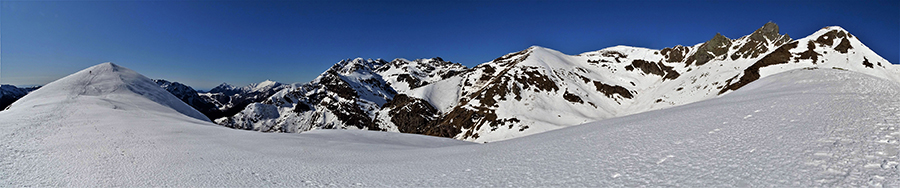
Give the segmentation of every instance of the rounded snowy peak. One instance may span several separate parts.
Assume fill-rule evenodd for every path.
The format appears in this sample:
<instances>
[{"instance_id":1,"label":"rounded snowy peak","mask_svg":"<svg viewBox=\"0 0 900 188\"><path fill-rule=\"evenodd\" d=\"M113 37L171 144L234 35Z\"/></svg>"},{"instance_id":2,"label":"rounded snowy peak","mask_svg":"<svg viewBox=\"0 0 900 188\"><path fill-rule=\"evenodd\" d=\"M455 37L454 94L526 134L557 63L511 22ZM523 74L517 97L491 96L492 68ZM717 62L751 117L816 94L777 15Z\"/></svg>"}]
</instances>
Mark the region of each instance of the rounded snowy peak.
<instances>
[{"instance_id":1,"label":"rounded snowy peak","mask_svg":"<svg viewBox=\"0 0 900 188\"><path fill-rule=\"evenodd\" d=\"M88 104L120 110L130 110L146 112L156 112L160 114L182 114L189 117L205 121L209 121L206 116L186 104L159 86L152 80L130 69L108 62L87 68L52 82L33 92L14 103L10 106L10 110L20 109L25 110L29 108L45 105L68 105L88 101Z\"/></svg>"},{"instance_id":2,"label":"rounded snowy peak","mask_svg":"<svg viewBox=\"0 0 900 188\"><path fill-rule=\"evenodd\" d=\"M839 26L828 26L823 28L822 28L819 30L808 36L809 37L817 37L832 32L837 32L850 33L847 30Z\"/></svg>"}]
</instances>

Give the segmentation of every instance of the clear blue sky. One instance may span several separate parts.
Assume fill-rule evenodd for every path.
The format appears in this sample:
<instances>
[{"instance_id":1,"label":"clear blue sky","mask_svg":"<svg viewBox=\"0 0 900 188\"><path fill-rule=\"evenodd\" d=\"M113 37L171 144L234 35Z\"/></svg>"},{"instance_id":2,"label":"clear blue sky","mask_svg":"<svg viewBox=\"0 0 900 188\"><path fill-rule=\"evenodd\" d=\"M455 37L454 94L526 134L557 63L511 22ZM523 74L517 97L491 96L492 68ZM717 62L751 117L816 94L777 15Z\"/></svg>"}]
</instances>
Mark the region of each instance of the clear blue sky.
<instances>
[{"instance_id":1,"label":"clear blue sky","mask_svg":"<svg viewBox=\"0 0 900 188\"><path fill-rule=\"evenodd\" d=\"M470 67L535 44L573 54L619 45L637 46L658 49L678 45L692 45L706 41L718 32L732 39L746 35L770 21L778 23L782 31L796 39L808 35L825 26L838 25L850 31L869 47L893 63L900 62L900 1L764 1L760 2L726 1L389 1L129 1L45 1L39 2L2 0L0 6L0 82L18 85L44 84L87 67L104 62L113 62L132 69L152 78L162 78L184 83L199 89L208 89L223 82L242 85L270 79L282 82L307 82L341 59L353 58L414 59L438 56Z\"/></svg>"}]
</instances>

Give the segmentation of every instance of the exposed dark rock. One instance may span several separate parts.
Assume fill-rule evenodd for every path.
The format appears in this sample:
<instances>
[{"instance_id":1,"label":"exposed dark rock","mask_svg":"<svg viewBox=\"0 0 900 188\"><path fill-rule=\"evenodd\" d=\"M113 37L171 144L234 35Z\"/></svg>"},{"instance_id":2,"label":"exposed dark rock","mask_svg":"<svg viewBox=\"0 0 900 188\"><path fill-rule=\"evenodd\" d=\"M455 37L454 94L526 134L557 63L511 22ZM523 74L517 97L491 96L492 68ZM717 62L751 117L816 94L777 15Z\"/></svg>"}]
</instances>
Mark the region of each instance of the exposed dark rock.
<instances>
[{"instance_id":1,"label":"exposed dark rock","mask_svg":"<svg viewBox=\"0 0 900 188\"><path fill-rule=\"evenodd\" d=\"M358 97L357 92L345 81L339 77L337 73L333 73L331 74L327 74L323 76L319 83L319 84L323 85L325 89L334 93L338 95L339 97L347 99L353 99Z\"/></svg>"},{"instance_id":2,"label":"exposed dark rock","mask_svg":"<svg viewBox=\"0 0 900 188\"><path fill-rule=\"evenodd\" d=\"M434 123L435 117L438 112L431 104L424 100L410 97L404 94L400 94L395 96L392 100L385 104L382 108L389 108L390 121L395 125L396 125L400 132L407 133L424 134L431 128Z\"/></svg>"},{"instance_id":3,"label":"exposed dark rock","mask_svg":"<svg viewBox=\"0 0 900 188\"><path fill-rule=\"evenodd\" d=\"M764 26L758 29L748 37L753 40L758 41L764 41L767 39L765 38L771 39L775 39L781 36L779 34L779 29L778 25L772 22L767 22L769 23L764 24Z\"/></svg>"},{"instance_id":4,"label":"exposed dark rock","mask_svg":"<svg viewBox=\"0 0 900 188\"><path fill-rule=\"evenodd\" d=\"M617 63L621 63L621 62L620 58L627 58L627 55L624 54L620 52L614 51L605 51L601 53L601 56L606 57L610 57L614 58Z\"/></svg>"},{"instance_id":5,"label":"exposed dark rock","mask_svg":"<svg viewBox=\"0 0 900 188\"><path fill-rule=\"evenodd\" d=\"M667 63L668 62L681 62L684 60L685 54L686 54L691 50L687 47L679 45L676 46L672 48L665 48L660 51L665 57Z\"/></svg>"},{"instance_id":6,"label":"exposed dark rock","mask_svg":"<svg viewBox=\"0 0 900 188\"><path fill-rule=\"evenodd\" d=\"M798 60L803 59L812 59L814 65L815 64L816 64L818 60L818 56L821 56L813 50L817 47L813 41L809 41L807 44L807 51L801 52L803 53L797 54L800 56L796 59Z\"/></svg>"},{"instance_id":7,"label":"exposed dark rock","mask_svg":"<svg viewBox=\"0 0 900 188\"><path fill-rule=\"evenodd\" d=\"M570 93L567 91L565 91L563 97L566 100L573 103L577 103L582 104L584 103L582 99L578 96Z\"/></svg>"},{"instance_id":8,"label":"exposed dark rock","mask_svg":"<svg viewBox=\"0 0 900 188\"><path fill-rule=\"evenodd\" d=\"M645 74L652 74L660 76L664 78L665 81L667 79L672 80L680 76L680 74L674 71L673 67L667 66L659 62L653 63L655 62L649 62L645 60L637 59L633 60L631 64L625 67L626 70L631 71L636 68L641 70Z\"/></svg>"},{"instance_id":9,"label":"exposed dark rock","mask_svg":"<svg viewBox=\"0 0 900 188\"><path fill-rule=\"evenodd\" d=\"M862 63L865 67L870 68L874 68L874 65L868 61L868 59L864 57L864 61Z\"/></svg>"},{"instance_id":10,"label":"exposed dark rock","mask_svg":"<svg viewBox=\"0 0 900 188\"><path fill-rule=\"evenodd\" d=\"M518 63L524 60L529 56L530 56L530 52L533 48L534 47L521 51L505 55L495 59L491 62L495 63L500 66L506 67L510 67L510 65L513 65ZM518 58L512 59L515 57L520 57Z\"/></svg>"},{"instance_id":11,"label":"exposed dark rock","mask_svg":"<svg viewBox=\"0 0 900 188\"><path fill-rule=\"evenodd\" d=\"M799 42L795 42L789 43L780 47L771 53L767 55L743 71L743 75L739 78L736 76L726 81L726 84L719 93L720 95L730 90L736 90L760 78L759 71L760 68L772 65L780 64L784 64L789 62L792 56L792 54L788 51L797 47ZM739 79L736 82L735 79Z\"/></svg>"},{"instance_id":12,"label":"exposed dark rock","mask_svg":"<svg viewBox=\"0 0 900 188\"><path fill-rule=\"evenodd\" d=\"M534 69L522 68L522 72L525 76L519 75L515 76L515 81L523 85L523 89L529 89L531 88L536 91L558 91L559 89L555 83L549 77Z\"/></svg>"},{"instance_id":13,"label":"exposed dark rock","mask_svg":"<svg viewBox=\"0 0 900 188\"><path fill-rule=\"evenodd\" d=\"M454 76L466 72L464 71L459 71L453 70L449 70L444 74L440 75L441 79L446 79Z\"/></svg>"},{"instance_id":14,"label":"exposed dark rock","mask_svg":"<svg viewBox=\"0 0 900 188\"><path fill-rule=\"evenodd\" d=\"M312 108L307 104L303 102L298 102L295 106L293 110L292 111L297 113L301 113L312 110Z\"/></svg>"},{"instance_id":15,"label":"exposed dark rock","mask_svg":"<svg viewBox=\"0 0 900 188\"><path fill-rule=\"evenodd\" d=\"M604 94L608 97L612 98L613 94L618 94L623 97L629 99L633 98L633 96L629 90L621 86L615 85L609 85L599 82L595 81L593 82L598 92L600 92Z\"/></svg>"},{"instance_id":16,"label":"exposed dark rock","mask_svg":"<svg viewBox=\"0 0 900 188\"><path fill-rule=\"evenodd\" d=\"M847 38L843 38L840 43L836 46L833 48L839 52L843 53L847 53L849 49L851 49L853 48L850 44L849 40Z\"/></svg>"},{"instance_id":17,"label":"exposed dark rock","mask_svg":"<svg viewBox=\"0 0 900 188\"><path fill-rule=\"evenodd\" d=\"M788 35L780 35L778 27L775 23L769 22L762 27L758 29L746 37L747 42L741 46L735 46L732 48L737 50L731 55L731 59L735 60L739 58L757 58L759 55L764 54L769 51L768 47L770 40L774 46L779 46L791 40Z\"/></svg>"},{"instance_id":18,"label":"exposed dark rock","mask_svg":"<svg viewBox=\"0 0 900 188\"><path fill-rule=\"evenodd\" d=\"M828 32L827 32L816 39L816 43L823 44L823 45L832 46L833 44L833 40L836 38L844 38L846 35L846 33L842 31L837 30L833 30Z\"/></svg>"},{"instance_id":19,"label":"exposed dark rock","mask_svg":"<svg viewBox=\"0 0 900 188\"><path fill-rule=\"evenodd\" d=\"M719 33L717 33L713 38L701 45L695 53L686 60L686 65L690 65L694 63L698 66L702 65L715 58L722 55L727 53L731 44L731 40L724 36Z\"/></svg>"},{"instance_id":20,"label":"exposed dark rock","mask_svg":"<svg viewBox=\"0 0 900 188\"><path fill-rule=\"evenodd\" d=\"M489 116L486 115L493 112L486 109L479 109L479 111L471 110L461 106L457 106L443 117L439 121L436 126L429 127L424 134L428 135L444 137L453 137L461 133L463 129L471 129L482 120ZM496 115L493 115L494 119L496 119Z\"/></svg>"}]
</instances>

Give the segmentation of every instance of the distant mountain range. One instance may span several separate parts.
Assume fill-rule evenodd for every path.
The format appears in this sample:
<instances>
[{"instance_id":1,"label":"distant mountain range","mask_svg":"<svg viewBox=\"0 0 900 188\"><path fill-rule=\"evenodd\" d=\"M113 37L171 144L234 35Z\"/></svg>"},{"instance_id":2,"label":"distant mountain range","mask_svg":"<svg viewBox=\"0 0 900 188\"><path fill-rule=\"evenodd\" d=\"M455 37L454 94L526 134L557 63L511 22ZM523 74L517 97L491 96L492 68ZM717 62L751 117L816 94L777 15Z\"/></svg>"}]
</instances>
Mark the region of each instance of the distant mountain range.
<instances>
[{"instance_id":1,"label":"distant mountain range","mask_svg":"<svg viewBox=\"0 0 900 188\"><path fill-rule=\"evenodd\" d=\"M0 85L0 110L4 110L11 104L20 98L24 97L27 94L41 87L41 86L28 87L24 88L20 88L12 85L8 85L4 84L5 85Z\"/></svg>"},{"instance_id":2,"label":"distant mountain range","mask_svg":"<svg viewBox=\"0 0 900 188\"><path fill-rule=\"evenodd\" d=\"M763 77L800 68L821 68L854 71L900 83L900 65L894 65L872 51L846 30L837 26L826 27L804 38L794 39L780 33L777 24L768 23L748 35L733 40L718 33L708 41L691 46L677 46L659 50L625 46L617 46L575 55L568 55L548 48L533 46L521 51L507 54L470 68L438 58L409 60L355 59L342 60L308 83L285 84L269 81L238 88L224 83L202 94L181 83L162 80L153 80L160 86L220 125L234 128L270 132L300 132L316 129L359 129L422 134L479 142L500 141L594 121L677 106L718 97L739 89ZM11 90L8 95L4 85L4 103L7 96L22 96L22 90Z\"/></svg>"}]
</instances>

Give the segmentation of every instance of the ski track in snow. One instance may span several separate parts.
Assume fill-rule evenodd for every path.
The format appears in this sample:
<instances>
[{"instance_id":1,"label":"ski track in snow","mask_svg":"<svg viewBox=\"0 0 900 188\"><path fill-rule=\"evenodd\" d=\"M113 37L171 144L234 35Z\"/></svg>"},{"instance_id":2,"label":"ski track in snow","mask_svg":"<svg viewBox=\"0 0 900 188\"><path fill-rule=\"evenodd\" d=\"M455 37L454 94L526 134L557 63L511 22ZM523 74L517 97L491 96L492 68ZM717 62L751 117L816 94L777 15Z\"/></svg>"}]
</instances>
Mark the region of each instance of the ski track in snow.
<instances>
[{"instance_id":1,"label":"ski track in snow","mask_svg":"<svg viewBox=\"0 0 900 188\"><path fill-rule=\"evenodd\" d=\"M852 72L833 70L795 70L761 79L733 93L714 99L671 108L604 120L515 139L485 144L471 144L449 139L393 133L341 130L320 130L297 134L273 134L225 129L183 115L136 111L130 108L112 108L93 97L72 96L65 104L50 104L27 109L0 112L0 186L383 186L420 187L526 186L627 187L646 186L689 187L823 187L900 186L900 150L900 84Z\"/></svg>"}]
</instances>

